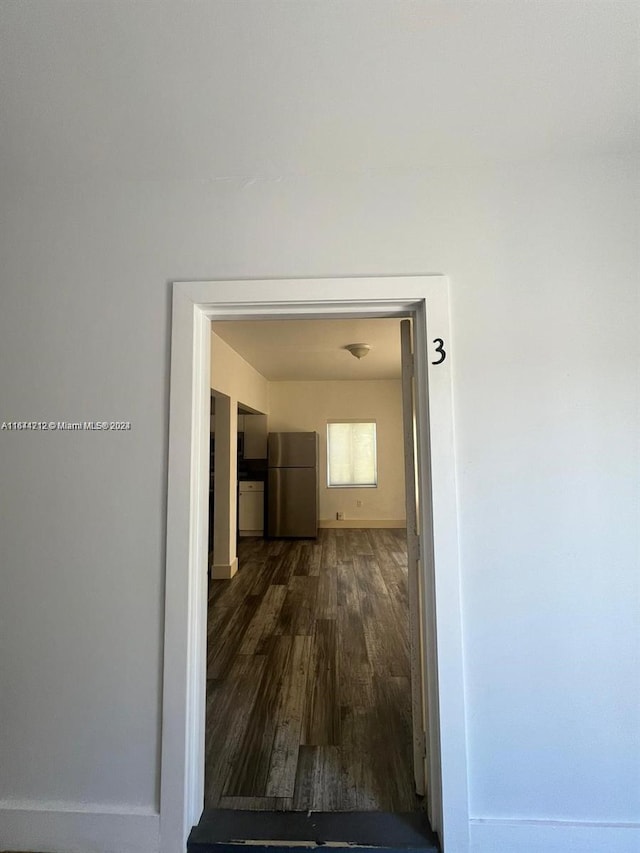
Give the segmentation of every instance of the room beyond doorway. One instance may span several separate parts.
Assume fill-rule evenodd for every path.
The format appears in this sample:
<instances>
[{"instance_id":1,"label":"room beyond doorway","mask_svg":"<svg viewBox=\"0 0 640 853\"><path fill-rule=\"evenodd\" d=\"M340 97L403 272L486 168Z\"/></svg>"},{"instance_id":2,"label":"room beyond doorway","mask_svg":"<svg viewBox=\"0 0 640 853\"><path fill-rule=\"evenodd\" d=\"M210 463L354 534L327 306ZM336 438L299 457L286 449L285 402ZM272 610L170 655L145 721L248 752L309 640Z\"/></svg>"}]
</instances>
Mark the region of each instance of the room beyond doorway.
<instances>
[{"instance_id":1,"label":"room beyond doorway","mask_svg":"<svg viewBox=\"0 0 640 853\"><path fill-rule=\"evenodd\" d=\"M251 549L241 538L231 557L239 572L234 578L213 571L209 600L205 807L220 808L412 811L422 805L415 793L424 794L423 752L420 746L424 730L419 647L411 657L407 576L405 459L414 455L404 432L400 317L352 319L221 321L212 323L211 387L227 395L231 406L268 407L268 432L316 436L316 526L321 527L319 541L288 541L266 523L272 501L264 499L265 523L271 541L255 541ZM328 475L330 426L364 420L374 425L373 477L363 482L343 476L338 488ZM238 455L238 519L247 505L243 485L261 489L254 497L270 496L267 458L254 483L243 483ZM367 359L354 359L346 345L353 340L367 341ZM216 473L216 488L228 496L234 483ZM309 497L297 489L295 499L298 505ZM222 437L234 438L231 421ZM414 611L418 606L416 588L411 588Z\"/></svg>"}]
</instances>

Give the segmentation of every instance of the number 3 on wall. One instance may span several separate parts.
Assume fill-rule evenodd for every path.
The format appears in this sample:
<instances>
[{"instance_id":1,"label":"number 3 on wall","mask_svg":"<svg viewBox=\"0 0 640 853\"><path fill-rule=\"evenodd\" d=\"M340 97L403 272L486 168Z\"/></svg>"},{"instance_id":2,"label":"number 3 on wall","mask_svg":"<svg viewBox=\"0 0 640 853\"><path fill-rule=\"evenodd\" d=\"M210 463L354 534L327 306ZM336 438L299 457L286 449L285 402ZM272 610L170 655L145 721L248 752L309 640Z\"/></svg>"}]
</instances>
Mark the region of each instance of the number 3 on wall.
<instances>
[{"instance_id":1,"label":"number 3 on wall","mask_svg":"<svg viewBox=\"0 0 640 853\"><path fill-rule=\"evenodd\" d=\"M444 342L442 338L437 338L432 342L437 345L435 351L439 356L438 360L432 361L431 364L434 365L438 365L444 362L447 354L444 348Z\"/></svg>"}]
</instances>

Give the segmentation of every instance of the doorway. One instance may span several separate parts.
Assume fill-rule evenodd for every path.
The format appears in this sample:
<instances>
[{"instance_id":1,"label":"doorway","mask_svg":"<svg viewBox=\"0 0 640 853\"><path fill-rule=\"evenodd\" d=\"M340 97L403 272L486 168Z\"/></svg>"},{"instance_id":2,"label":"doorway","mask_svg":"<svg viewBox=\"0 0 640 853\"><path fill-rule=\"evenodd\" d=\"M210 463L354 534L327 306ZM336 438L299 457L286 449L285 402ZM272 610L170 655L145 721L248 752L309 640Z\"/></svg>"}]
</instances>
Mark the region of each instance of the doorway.
<instances>
[{"instance_id":1,"label":"doorway","mask_svg":"<svg viewBox=\"0 0 640 853\"><path fill-rule=\"evenodd\" d=\"M434 661L424 660L429 695L429 728L426 746L430 785L428 792L432 823L440 832L445 848L465 839L468 826L463 693L451 397L449 363L441 356L449 343L447 287L442 276L234 282L182 283L174 286L170 423L168 524L167 535L167 600L161 820L163 850L179 849L200 813L203 799L204 661L206 582L206 507L209 377L209 318L336 317L413 317L416 336L417 475L424 494L432 498L420 506L421 530L420 554L424 579L423 608L424 632L433 634Z\"/></svg>"},{"instance_id":2,"label":"doorway","mask_svg":"<svg viewBox=\"0 0 640 853\"><path fill-rule=\"evenodd\" d=\"M418 585L408 584L407 519L415 533L416 489L405 490L405 459L414 460L412 401L403 419L403 392L412 397L402 380L401 328L411 322L397 318L221 321L213 323L211 384L239 401L269 399L268 438L279 443L274 465L296 440L295 460L314 467L291 470L315 475L312 489L293 488L298 513L314 506L312 532L281 530L269 523L269 537L256 536L238 541L238 572L232 579L212 581L209 596L205 785L205 810L222 809L297 811L419 812L424 804L424 720L420 633L409 631L409 588L418 615ZM247 499L274 492L282 469L267 469L267 441L248 483L243 480L243 464L237 463L240 513ZM348 343L367 340L366 359L352 357ZM274 494L272 518L283 512ZM312 454L303 454L299 443L307 441ZM243 494L243 487L260 488L260 492ZM411 432L406 439L403 420ZM228 493L230 484L218 484Z\"/></svg>"}]
</instances>

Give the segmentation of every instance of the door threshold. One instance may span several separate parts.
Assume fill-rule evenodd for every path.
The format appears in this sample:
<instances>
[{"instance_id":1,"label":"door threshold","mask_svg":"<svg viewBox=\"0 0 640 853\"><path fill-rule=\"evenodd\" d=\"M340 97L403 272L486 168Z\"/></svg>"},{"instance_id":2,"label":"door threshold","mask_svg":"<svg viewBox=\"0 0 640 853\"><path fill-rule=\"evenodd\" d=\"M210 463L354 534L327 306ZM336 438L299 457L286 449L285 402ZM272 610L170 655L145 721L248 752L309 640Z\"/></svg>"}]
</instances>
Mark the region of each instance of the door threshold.
<instances>
[{"instance_id":1,"label":"door threshold","mask_svg":"<svg viewBox=\"0 0 640 853\"><path fill-rule=\"evenodd\" d=\"M431 828L425 814L421 812L398 813L378 812L288 812L215 809L204 811L199 823L190 833L187 849L189 853L217 853L250 848L251 853L269 853L290 852L292 848L307 850L323 847L335 850L354 850L358 853L380 853L400 851L407 853L441 853L437 837Z\"/></svg>"}]
</instances>

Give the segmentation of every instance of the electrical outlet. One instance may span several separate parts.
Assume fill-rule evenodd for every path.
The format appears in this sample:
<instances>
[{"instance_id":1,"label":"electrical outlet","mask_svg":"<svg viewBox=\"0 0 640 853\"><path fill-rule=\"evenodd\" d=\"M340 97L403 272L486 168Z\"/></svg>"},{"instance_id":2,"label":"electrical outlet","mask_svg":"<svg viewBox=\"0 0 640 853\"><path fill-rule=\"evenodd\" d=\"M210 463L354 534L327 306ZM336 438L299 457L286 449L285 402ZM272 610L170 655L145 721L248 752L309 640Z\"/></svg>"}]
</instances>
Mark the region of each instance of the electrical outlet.
<instances>
[{"instance_id":1,"label":"electrical outlet","mask_svg":"<svg viewBox=\"0 0 640 853\"><path fill-rule=\"evenodd\" d=\"M338 511L337 513L336 511L336 520L344 520L344 512L342 512Z\"/></svg>"},{"instance_id":2,"label":"electrical outlet","mask_svg":"<svg viewBox=\"0 0 640 853\"><path fill-rule=\"evenodd\" d=\"M362 502L361 500L357 500L356 502L356 506L359 508L363 507L362 506Z\"/></svg>"}]
</instances>

